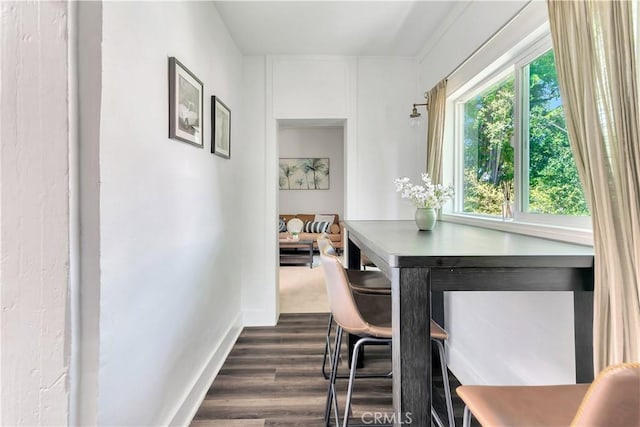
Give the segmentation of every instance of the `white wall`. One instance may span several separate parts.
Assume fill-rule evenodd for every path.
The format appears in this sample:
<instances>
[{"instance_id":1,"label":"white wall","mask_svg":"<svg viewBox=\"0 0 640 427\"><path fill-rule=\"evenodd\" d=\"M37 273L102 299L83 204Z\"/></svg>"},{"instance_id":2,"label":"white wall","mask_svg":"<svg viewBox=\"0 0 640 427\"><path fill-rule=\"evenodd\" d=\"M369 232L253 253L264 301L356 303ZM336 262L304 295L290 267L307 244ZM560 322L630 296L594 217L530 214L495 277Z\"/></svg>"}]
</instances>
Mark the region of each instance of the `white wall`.
<instances>
[{"instance_id":1,"label":"white wall","mask_svg":"<svg viewBox=\"0 0 640 427\"><path fill-rule=\"evenodd\" d=\"M521 384L569 383L575 381L573 321L573 304L571 293L467 293L450 293L445 296L446 324L450 337L448 341L451 371L464 383ZM420 79L425 89L429 89L447 75L513 16L522 6L523 2L472 2L455 17L441 33L437 43L433 44L421 60ZM507 29L501 33L449 80L450 88L463 84L463 75L470 76L480 72L524 37L523 31L536 29L546 17L545 2L532 2L526 15L522 15ZM445 161L445 181L451 177L452 164ZM475 25L479 21L484 25Z\"/></svg>"},{"instance_id":2,"label":"white wall","mask_svg":"<svg viewBox=\"0 0 640 427\"><path fill-rule=\"evenodd\" d=\"M266 79L266 58L261 56L244 57L243 68L243 103L245 107L245 115L242 130L246 144L235 149L235 157L244 159L237 167L243 179L239 180L240 186L237 196L242 203L238 213L243 227L251 233L250 244L243 245L243 264L252 268L242 268L242 304L243 320L245 325L274 325L277 321L277 258L275 241L277 234L277 222L275 214L268 216L269 206L276 210L277 179L273 176L268 176L266 172L267 160L271 160L271 169L275 170L277 161L277 146L268 147L266 143L267 122L266 109L267 86Z\"/></svg>"},{"instance_id":3,"label":"white wall","mask_svg":"<svg viewBox=\"0 0 640 427\"><path fill-rule=\"evenodd\" d=\"M272 113L274 118L282 119L287 118L341 118L349 116L353 112L355 107L351 94L356 84L353 74L354 68L354 58L335 56L277 56L272 58L271 66L272 80Z\"/></svg>"},{"instance_id":4,"label":"white wall","mask_svg":"<svg viewBox=\"0 0 640 427\"><path fill-rule=\"evenodd\" d=\"M239 242L245 242L257 234L239 222L240 200L237 196L241 178L238 166L243 164L242 99L242 57L232 41L213 4L209 2L105 2L103 6L102 91L100 150L100 252L101 256L100 355L98 421L100 425L165 425L173 421L178 412L188 414L182 405L187 400L198 407L192 392L195 385L206 388L200 377L215 374L211 366L225 356L216 353L240 324L242 267ZM168 137L168 59L174 55L204 83L204 150ZM210 95L221 96L232 112L232 158L228 160L210 154Z\"/></svg>"},{"instance_id":5,"label":"white wall","mask_svg":"<svg viewBox=\"0 0 640 427\"><path fill-rule=\"evenodd\" d=\"M357 69L357 138L353 146L355 158L348 162L355 190L350 196L348 202L350 209L349 219L413 219L416 210L410 203L403 201L395 191L393 180L398 177L407 176L415 181L426 168L426 127L409 128L409 116L413 103L423 103L422 91L417 86L417 64L413 58L391 58L359 57ZM419 107L424 118L426 114L424 107Z\"/></svg>"},{"instance_id":6,"label":"white wall","mask_svg":"<svg viewBox=\"0 0 640 427\"><path fill-rule=\"evenodd\" d=\"M69 368L70 346L68 287L70 272L69 164L70 118L68 75L68 4L64 2L35 3L31 2L1 2L0 88L0 260L0 425L67 425L69 421Z\"/></svg>"},{"instance_id":7,"label":"white wall","mask_svg":"<svg viewBox=\"0 0 640 427\"><path fill-rule=\"evenodd\" d=\"M72 425L97 425L98 374L99 366L100 278L100 141L100 115L102 84L102 2L76 2L75 6L77 29L75 40L77 44L77 95L71 99L77 99L78 142L75 155L76 163L72 165L75 204L71 212L76 216L81 229L72 249L77 252L78 284L72 282L72 299L74 307L72 319L74 338L72 349L72 380L71 385Z\"/></svg>"},{"instance_id":8,"label":"white wall","mask_svg":"<svg viewBox=\"0 0 640 427\"><path fill-rule=\"evenodd\" d=\"M279 158L329 158L329 166L330 170L328 190L279 190L279 213L302 214L307 213L311 214L318 213L336 213L342 220L344 209L344 127L315 127L313 128L280 128L278 133L279 151Z\"/></svg>"}]
</instances>

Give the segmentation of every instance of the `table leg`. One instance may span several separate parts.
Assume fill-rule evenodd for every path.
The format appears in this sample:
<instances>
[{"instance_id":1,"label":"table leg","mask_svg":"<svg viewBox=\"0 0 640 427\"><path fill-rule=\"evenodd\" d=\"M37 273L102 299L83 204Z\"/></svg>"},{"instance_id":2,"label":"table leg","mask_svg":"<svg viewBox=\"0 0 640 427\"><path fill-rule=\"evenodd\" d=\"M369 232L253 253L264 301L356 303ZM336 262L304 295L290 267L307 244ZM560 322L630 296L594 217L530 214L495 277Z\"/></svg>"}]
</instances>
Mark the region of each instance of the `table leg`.
<instances>
[{"instance_id":1,"label":"table leg","mask_svg":"<svg viewBox=\"0 0 640 427\"><path fill-rule=\"evenodd\" d=\"M409 424L414 427L426 427L431 425L430 410L432 402L431 383L431 343L430 339L431 297L430 268L393 268L392 273L392 319L393 341L392 355L393 359L393 394L394 426Z\"/></svg>"},{"instance_id":2,"label":"table leg","mask_svg":"<svg viewBox=\"0 0 640 427\"><path fill-rule=\"evenodd\" d=\"M313 243L311 243L309 247L309 264L311 270L313 267Z\"/></svg>"},{"instance_id":3,"label":"table leg","mask_svg":"<svg viewBox=\"0 0 640 427\"><path fill-rule=\"evenodd\" d=\"M576 383L585 383L592 382L594 378L593 357L593 291L578 291L574 293L574 322L575 346Z\"/></svg>"},{"instance_id":4,"label":"table leg","mask_svg":"<svg viewBox=\"0 0 640 427\"><path fill-rule=\"evenodd\" d=\"M348 268L355 270L361 270L361 252L359 247L349 239L348 242L348 250L347 254L348 260Z\"/></svg>"}]
</instances>

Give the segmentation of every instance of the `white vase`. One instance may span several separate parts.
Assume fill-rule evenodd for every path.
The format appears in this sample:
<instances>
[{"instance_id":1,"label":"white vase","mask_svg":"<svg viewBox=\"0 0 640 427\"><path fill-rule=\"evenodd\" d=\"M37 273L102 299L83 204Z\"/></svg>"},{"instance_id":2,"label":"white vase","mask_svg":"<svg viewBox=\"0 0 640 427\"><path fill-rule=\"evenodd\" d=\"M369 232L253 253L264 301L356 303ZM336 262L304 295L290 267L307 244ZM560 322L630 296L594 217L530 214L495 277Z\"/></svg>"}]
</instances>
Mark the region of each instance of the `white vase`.
<instances>
[{"instance_id":1,"label":"white vase","mask_svg":"<svg viewBox=\"0 0 640 427\"><path fill-rule=\"evenodd\" d=\"M434 229L436 225L437 221L437 214L435 209L431 208L416 208L415 218L416 224L419 230L423 230L430 231Z\"/></svg>"}]
</instances>

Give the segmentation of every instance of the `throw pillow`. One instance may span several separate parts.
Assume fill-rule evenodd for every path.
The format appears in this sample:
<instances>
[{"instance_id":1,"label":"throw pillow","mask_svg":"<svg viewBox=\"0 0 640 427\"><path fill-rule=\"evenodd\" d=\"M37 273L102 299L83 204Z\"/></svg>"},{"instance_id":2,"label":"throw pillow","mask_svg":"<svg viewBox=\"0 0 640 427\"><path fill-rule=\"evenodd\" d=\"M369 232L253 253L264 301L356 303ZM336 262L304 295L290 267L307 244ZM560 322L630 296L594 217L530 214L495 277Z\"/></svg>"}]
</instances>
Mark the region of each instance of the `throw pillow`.
<instances>
[{"instance_id":1,"label":"throw pillow","mask_svg":"<svg viewBox=\"0 0 640 427\"><path fill-rule=\"evenodd\" d=\"M327 222L323 222L309 221L305 223L304 228L304 232L309 233L320 233L327 232L327 231L329 227L329 223Z\"/></svg>"},{"instance_id":2,"label":"throw pillow","mask_svg":"<svg viewBox=\"0 0 640 427\"><path fill-rule=\"evenodd\" d=\"M291 233L298 233L302 231L304 227L304 223L301 219L297 218L293 218L287 222L287 231Z\"/></svg>"},{"instance_id":3,"label":"throw pillow","mask_svg":"<svg viewBox=\"0 0 640 427\"><path fill-rule=\"evenodd\" d=\"M330 228L333 223L336 217L333 215L324 215L316 214L314 220L314 222L328 222Z\"/></svg>"},{"instance_id":4,"label":"throw pillow","mask_svg":"<svg viewBox=\"0 0 640 427\"><path fill-rule=\"evenodd\" d=\"M286 224L283 218L280 218L279 221L279 232L285 232L287 231Z\"/></svg>"}]
</instances>

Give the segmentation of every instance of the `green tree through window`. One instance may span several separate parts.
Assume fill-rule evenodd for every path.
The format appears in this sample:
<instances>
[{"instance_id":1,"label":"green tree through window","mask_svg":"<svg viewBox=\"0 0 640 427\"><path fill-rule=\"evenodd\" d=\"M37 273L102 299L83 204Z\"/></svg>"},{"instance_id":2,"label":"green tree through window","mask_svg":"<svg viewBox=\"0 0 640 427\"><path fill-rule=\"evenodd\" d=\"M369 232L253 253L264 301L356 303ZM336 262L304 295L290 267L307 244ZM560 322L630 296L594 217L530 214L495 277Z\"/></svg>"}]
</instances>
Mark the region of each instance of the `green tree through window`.
<instances>
[{"instance_id":1,"label":"green tree through window","mask_svg":"<svg viewBox=\"0 0 640 427\"><path fill-rule=\"evenodd\" d=\"M497 215L501 214L504 195L503 190L512 191L514 171L514 151L510 143L513 133L514 77L510 76L482 93L467 101L464 106L464 212Z\"/></svg>"},{"instance_id":2,"label":"green tree through window","mask_svg":"<svg viewBox=\"0 0 640 427\"><path fill-rule=\"evenodd\" d=\"M588 215L589 213L569 142L564 113L559 91L553 51L551 50L532 61L524 70L528 76L529 124L528 129L529 171L528 212L537 213L567 215Z\"/></svg>"},{"instance_id":3,"label":"green tree through window","mask_svg":"<svg viewBox=\"0 0 640 427\"><path fill-rule=\"evenodd\" d=\"M463 212L490 215L502 214L505 200L514 201L514 191L521 191L522 210L526 213L581 216L589 214L569 143L554 61L553 51L549 50L512 74L467 99L462 106L462 132L464 179ZM521 94L522 115L519 122L524 129L521 139L514 132L515 88L519 77L523 83ZM514 183L514 172L518 163L514 157L513 144L521 145L523 183Z\"/></svg>"}]
</instances>

